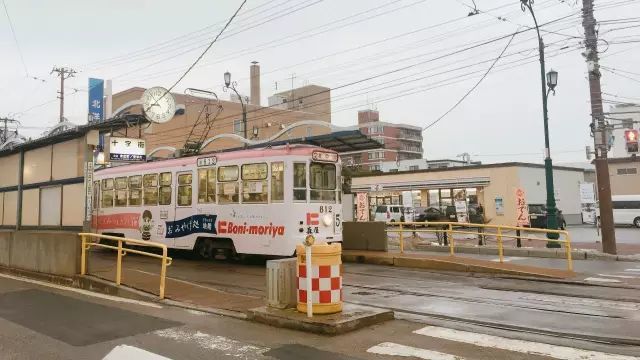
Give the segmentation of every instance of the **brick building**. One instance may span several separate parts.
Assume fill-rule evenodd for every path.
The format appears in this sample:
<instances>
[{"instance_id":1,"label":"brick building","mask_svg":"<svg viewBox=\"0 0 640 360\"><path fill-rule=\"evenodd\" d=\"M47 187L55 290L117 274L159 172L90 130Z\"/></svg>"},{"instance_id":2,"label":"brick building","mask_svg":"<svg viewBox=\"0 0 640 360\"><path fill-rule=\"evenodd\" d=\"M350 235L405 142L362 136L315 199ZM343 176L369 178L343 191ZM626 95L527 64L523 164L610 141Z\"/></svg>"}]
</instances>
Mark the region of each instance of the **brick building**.
<instances>
[{"instance_id":1,"label":"brick building","mask_svg":"<svg viewBox=\"0 0 640 360\"><path fill-rule=\"evenodd\" d=\"M367 135L383 144L383 148L378 150L361 151L342 153L341 156L345 164L353 166L359 166L365 170L382 170L384 162L393 161L399 162L404 160L421 159L423 155L422 140L422 128L410 125L391 123L380 121L379 112L375 110L363 110L358 112L358 124L355 128L359 129L363 134Z\"/></svg>"}]
</instances>

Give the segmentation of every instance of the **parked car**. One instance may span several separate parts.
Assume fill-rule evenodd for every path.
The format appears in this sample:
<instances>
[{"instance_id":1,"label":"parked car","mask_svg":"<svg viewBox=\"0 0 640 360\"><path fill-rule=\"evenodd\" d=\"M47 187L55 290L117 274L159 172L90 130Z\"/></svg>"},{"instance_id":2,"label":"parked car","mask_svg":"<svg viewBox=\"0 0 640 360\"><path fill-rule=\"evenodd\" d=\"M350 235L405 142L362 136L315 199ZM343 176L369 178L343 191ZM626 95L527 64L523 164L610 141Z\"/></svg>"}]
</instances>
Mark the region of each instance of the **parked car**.
<instances>
[{"instance_id":1,"label":"parked car","mask_svg":"<svg viewBox=\"0 0 640 360\"><path fill-rule=\"evenodd\" d=\"M428 221L435 222L453 222L457 221L457 218L455 210L455 206L447 206L444 212L440 209L434 207L430 207L426 209L421 212L417 212L417 215L415 216L416 222L424 222Z\"/></svg>"},{"instance_id":2,"label":"parked car","mask_svg":"<svg viewBox=\"0 0 640 360\"><path fill-rule=\"evenodd\" d=\"M545 204L529 204L528 208L529 208L530 227L537 228L546 228L547 224L547 208ZM562 230L566 230L566 222L562 212L559 208L557 211L557 220L558 228Z\"/></svg>"},{"instance_id":3,"label":"parked car","mask_svg":"<svg viewBox=\"0 0 640 360\"><path fill-rule=\"evenodd\" d=\"M410 222L414 221L414 209L411 207L400 205L378 205L375 210L374 221L395 222Z\"/></svg>"}]
</instances>

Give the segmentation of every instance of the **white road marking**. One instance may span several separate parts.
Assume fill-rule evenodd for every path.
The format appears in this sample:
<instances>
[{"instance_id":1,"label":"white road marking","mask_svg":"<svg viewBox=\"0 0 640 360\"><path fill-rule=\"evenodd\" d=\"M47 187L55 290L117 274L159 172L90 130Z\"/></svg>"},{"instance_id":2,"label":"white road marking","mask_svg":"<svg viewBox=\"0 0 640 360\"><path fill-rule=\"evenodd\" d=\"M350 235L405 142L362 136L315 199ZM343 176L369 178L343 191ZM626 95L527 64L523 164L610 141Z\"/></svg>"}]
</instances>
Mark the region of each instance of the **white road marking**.
<instances>
[{"instance_id":1,"label":"white road marking","mask_svg":"<svg viewBox=\"0 0 640 360\"><path fill-rule=\"evenodd\" d=\"M102 360L129 360L133 359L140 360L170 360L172 359L159 355L158 355L136 347L125 345L119 345L111 350Z\"/></svg>"},{"instance_id":2,"label":"white road marking","mask_svg":"<svg viewBox=\"0 0 640 360\"><path fill-rule=\"evenodd\" d=\"M372 347L367 350L367 352L376 354L406 357L412 357L429 360L464 360L464 358L458 356L424 349L408 346L398 344L389 342L385 342Z\"/></svg>"},{"instance_id":3,"label":"white road marking","mask_svg":"<svg viewBox=\"0 0 640 360\"><path fill-rule=\"evenodd\" d=\"M504 262L507 262L521 260L526 258L520 257L504 257ZM497 259L495 259L490 260L494 262L498 262L500 261L499 258L495 258Z\"/></svg>"},{"instance_id":4,"label":"white road marking","mask_svg":"<svg viewBox=\"0 0 640 360\"><path fill-rule=\"evenodd\" d=\"M603 278L593 277L583 279L586 281L596 282L611 283L620 283L621 281L619 280Z\"/></svg>"},{"instance_id":5,"label":"white road marking","mask_svg":"<svg viewBox=\"0 0 640 360\"><path fill-rule=\"evenodd\" d=\"M88 296L112 301L117 302L133 304L162 309L162 306L154 303L124 298L115 296L98 293L82 289L73 288L27 278L19 277L11 275L5 274L0 274L0 277L8 278L13 280L25 282L51 288L73 292Z\"/></svg>"},{"instance_id":6,"label":"white road marking","mask_svg":"<svg viewBox=\"0 0 640 360\"><path fill-rule=\"evenodd\" d=\"M502 337L431 326L428 326L413 332L421 335L480 346L517 352L535 355L546 356L557 359L572 360L594 360L598 359L617 360L639 360L640 358L631 356L620 355L579 349L568 347L511 339Z\"/></svg>"},{"instance_id":7,"label":"white road marking","mask_svg":"<svg viewBox=\"0 0 640 360\"><path fill-rule=\"evenodd\" d=\"M205 312L200 311L192 309L185 309L186 312L192 314L192 315L203 316L208 314Z\"/></svg>"},{"instance_id":8,"label":"white road marking","mask_svg":"<svg viewBox=\"0 0 640 360\"><path fill-rule=\"evenodd\" d=\"M626 269L623 271L636 272L640 272L640 268L636 268L632 269Z\"/></svg>"},{"instance_id":9,"label":"white road marking","mask_svg":"<svg viewBox=\"0 0 640 360\"><path fill-rule=\"evenodd\" d=\"M621 275L603 274L598 274L598 276L609 277L619 278L628 279L632 279L637 278L640 276L635 276Z\"/></svg>"},{"instance_id":10,"label":"white road marking","mask_svg":"<svg viewBox=\"0 0 640 360\"><path fill-rule=\"evenodd\" d=\"M226 355L248 360L261 358L262 354L270 350L270 348L251 345L235 340L226 337L207 334L199 331L195 331L174 328L161 330L153 332L158 336L184 343L194 344L204 349L224 352Z\"/></svg>"}]
</instances>

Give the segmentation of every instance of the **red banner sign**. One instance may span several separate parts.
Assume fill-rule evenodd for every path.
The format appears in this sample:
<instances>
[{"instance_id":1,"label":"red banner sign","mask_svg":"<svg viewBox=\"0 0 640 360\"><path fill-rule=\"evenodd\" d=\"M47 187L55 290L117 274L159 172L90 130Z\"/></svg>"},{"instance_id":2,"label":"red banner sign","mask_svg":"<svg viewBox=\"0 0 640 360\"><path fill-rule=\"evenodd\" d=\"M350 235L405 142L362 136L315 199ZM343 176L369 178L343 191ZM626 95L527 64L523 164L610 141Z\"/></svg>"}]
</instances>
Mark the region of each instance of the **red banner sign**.
<instances>
[{"instance_id":1,"label":"red banner sign","mask_svg":"<svg viewBox=\"0 0 640 360\"><path fill-rule=\"evenodd\" d=\"M105 215L97 216L97 224L96 228L100 230L107 229L139 229L140 213L123 213L121 214Z\"/></svg>"}]
</instances>

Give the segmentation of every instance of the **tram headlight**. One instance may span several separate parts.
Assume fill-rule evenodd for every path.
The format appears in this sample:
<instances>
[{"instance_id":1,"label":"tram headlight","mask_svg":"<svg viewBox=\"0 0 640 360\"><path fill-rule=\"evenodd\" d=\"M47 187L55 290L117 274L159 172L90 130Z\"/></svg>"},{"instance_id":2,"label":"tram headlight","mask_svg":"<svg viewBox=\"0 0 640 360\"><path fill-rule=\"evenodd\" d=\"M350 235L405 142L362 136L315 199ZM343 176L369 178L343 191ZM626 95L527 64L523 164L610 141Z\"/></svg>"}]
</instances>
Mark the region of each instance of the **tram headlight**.
<instances>
[{"instance_id":1,"label":"tram headlight","mask_svg":"<svg viewBox=\"0 0 640 360\"><path fill-rule=\"evenodd\" d=\"M333 217L332 215L327 213L327 214L324 215L322 219L323 223L325 226L329 226L331 225L333 221Z\"/></svg>"}]
</instances>

